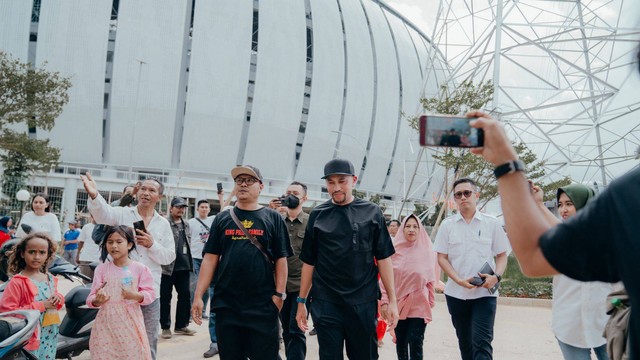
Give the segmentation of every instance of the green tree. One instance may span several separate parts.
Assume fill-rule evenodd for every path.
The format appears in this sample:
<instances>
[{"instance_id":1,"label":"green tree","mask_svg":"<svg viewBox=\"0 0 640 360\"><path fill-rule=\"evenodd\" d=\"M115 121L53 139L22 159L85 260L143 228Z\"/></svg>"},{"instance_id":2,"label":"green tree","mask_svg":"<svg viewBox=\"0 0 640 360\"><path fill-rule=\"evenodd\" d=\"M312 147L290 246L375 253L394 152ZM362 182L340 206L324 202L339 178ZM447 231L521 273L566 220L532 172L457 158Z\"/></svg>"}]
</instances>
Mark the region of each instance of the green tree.
<instances>
[{"instance_id":1,"label":"green tree","mask_svg":"<svg viewBox=\"0 0 640 360\"><path fill-rule=\"evenodd\" d=\"M381 202L382 196L379 194L371 194L369 200L369 201L378 205L383 213L385 212L387 207L386 204L382 203Z\"/></svg>"},{"instance_id":2,"label":"green tree","mask_svg":"<svg viewBox=\"0 0 640 360\"><path fill-rule=\"evenodd\" d=\"M30 64L13 59L6 53L0 51L0 159L5 170L3 174L3 193L9 197L13 197L15 188L21 188L31 173L47 171L59 163L60 149L50 145L49 139L37 139L27 133L28 129L38 128L49 132L54 126L56 118L62 113L64 105L69 101L68 90L71 86L71 82L69 78L42 68L35 68Z\"/></svg>"},{"instance_id":3,"label":"green tree","mask_svg":"<svg viewBox=\"0 0 640 360\"><path fill-rule=\"evenodd\" d=\"M452 89L446 84L441 85L438 96L430 98L422 98L420 101L425 111L439 114L460 115L474 109L482 109L493 97L494 87L491 81L483 82L476 85L470 80L465 80L458 86ZM419 124L419 117L409 117L410 126L417 131Z\"/></svg>"},{"instance_id":4,"label":"green tree","mask_svg":"<svg viewBox=\"0 0 640 360\"><path fill-rule=\"evenodd\" d=\"M421 103L426 112L453 115L461 115L471 110L484 108L488 102L493 99L494 87L491 81L482 82L476 85L470 80L465 80L458 86L451 88L447 85L441 85L437 96L430 98L421 98ZM454 171L455 178L469 177L477 181L481 192L481 207L498 196L497 184L493 175L493 165L487 162L481 157L471 154L467 149L459 149L447 148L443 153L432 155L437 163L446 168L445 177L447 177L450 169ZM556 188L570 183L570 178L566 177L550 183L541 183L546 174L543 161L539 161L536 154L529 149L524 143L518 143L514 146L520 158L526 165L528 177L541 186L545 193L545 199L554 198L553 192ZM418 117L412 117L408 119L411 127L418 131ZM436 211L435 220L432 225L437 225L442 204Z\"/></svg>"},{"instance_id":5,"label":"green tree","mask_svg":"<svg viewBox=\"0 0 640 360\"><path fill-rule=\"evenodd\" d=\"M456 178L468 177L476 181L480 192L480 207L484 207L488 202L498 197L497 183L493 174L494 166L483 158L475 155L466 150L452 149L440 155L433 155L433 157L439 165L450 169L454 169L456 173ZM527 177L543 188L545 195L545 200L550 200L555 198L555 190L559 187L567 185L571 183L570 177L565 177L556 181L543 183L546 172L544 167L545 161L539 161L536 154L523 143L515 143L514 147L520 158L526 165L527 173Z\"/></svg>"}]
</instances>

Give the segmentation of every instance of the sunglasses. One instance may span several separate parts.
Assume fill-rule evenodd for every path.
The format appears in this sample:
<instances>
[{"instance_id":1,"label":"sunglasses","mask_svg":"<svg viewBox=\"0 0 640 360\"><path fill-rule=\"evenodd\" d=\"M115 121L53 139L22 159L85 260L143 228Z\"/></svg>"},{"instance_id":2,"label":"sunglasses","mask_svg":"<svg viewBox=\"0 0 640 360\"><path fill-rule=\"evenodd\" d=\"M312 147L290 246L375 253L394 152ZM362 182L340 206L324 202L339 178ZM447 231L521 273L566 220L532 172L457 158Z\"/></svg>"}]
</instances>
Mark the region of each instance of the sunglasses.
<instances>
[{"instance_id":1,"label":"sunglasses","mask_svg":"<svg viewBox=\"0 0 640 360\"><path fill-rule=\"evenodd\" d=\"M464 190L466 191L460 191L453 194L455 199L461 199L464 194L465 199L466 198L470 198L474 191L468 190Z\"/></svg>"},{"instance_id":2,"label":"sunglasses","mask_svg":"<svg viewBox=\"0 0 640 360\"><path fill-rule=\"evenodd\" d=\"M241 178L239 177L234 180L237 185L242 185L242 183L246 183L249 187L257 182L259 182L259 180L253 177L249 177Z\"/></svg>"}]
</instances>

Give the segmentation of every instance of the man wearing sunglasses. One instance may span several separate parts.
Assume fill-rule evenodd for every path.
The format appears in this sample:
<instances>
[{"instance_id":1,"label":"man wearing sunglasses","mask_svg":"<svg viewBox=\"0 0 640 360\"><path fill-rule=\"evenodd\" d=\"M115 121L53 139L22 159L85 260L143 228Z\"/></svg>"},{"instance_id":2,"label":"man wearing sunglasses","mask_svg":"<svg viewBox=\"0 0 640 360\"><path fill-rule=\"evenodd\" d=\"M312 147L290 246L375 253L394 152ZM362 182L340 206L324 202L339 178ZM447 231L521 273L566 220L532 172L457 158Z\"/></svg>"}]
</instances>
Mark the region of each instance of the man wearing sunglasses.
<instances>
[{"instance_id":1,"label":"man wearing sunglasses","mask_svg":"<svg viewBox=\"0 0 640 360\"><path fill-rule=\"evenodd\" d=\"M495 217L480 213L477 209L477 203L479 196L475 182L467 178L460 178L453 183L453 195L458 209L458 213L444 220L437 234L434 249L438 254L438 263L449 277L444 290L450 315L457 334L462 360L492 359L492 342L498 292L490 291L501 279L507 264L507 254L510 249L508 240L502 226ZM486 262L491 266L493 274L479 272Z\"/></svg>"},{"instance_id":2,"label":"man wearing sunglasses","mask_svg":"<svg viewBox=\"0 0 640 360\"><path fill-rule=\"evenodd\" d=\"M285 288L287 277L287 257L293 254L286 225L280 213L258 204L259 196L264 187L260 171L252 166L246 165L233 168L231 174L234 180L237 201L235 207L217 215L211 226L205 249L192 307L192 318L199 326L202 322L202 296L209 287L214 275L216 280L211 308L215 315L217 341L220 359L277 359L279 347L278 314L286 297Z\"/></svg>"}]
</instances>

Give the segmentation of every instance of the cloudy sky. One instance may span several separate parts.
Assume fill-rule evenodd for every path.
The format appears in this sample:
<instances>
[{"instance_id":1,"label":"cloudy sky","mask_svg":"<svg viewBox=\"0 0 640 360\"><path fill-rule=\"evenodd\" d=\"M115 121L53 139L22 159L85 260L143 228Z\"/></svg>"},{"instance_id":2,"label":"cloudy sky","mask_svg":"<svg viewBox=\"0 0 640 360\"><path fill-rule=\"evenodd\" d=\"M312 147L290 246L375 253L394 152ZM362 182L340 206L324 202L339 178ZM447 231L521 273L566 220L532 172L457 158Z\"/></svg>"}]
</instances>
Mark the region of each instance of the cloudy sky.
<instances>
[{"instance_id":1,"label":"cloudy sky","mask_svg":"<svg viewBox=\"0 0 640 360\"><path fill-rule=\"evenodd\" d=\"M591 37L589 57L582 57L581 49L572 44L573 39L546 32L555 32L555 27L542 25L565 24L572 25L567 34L578 29L578 24L560 21L554 15L564 14L575 15L575 4L559 1L546 2L544 9L533 1L521 1L517 9L504 15L510 31L503 32L502 45L508 49L508 56L502 55L500 66L500 97L497 105L501 112L513 112L518 109L541 108L536 112L528 111L526 117L518 113L510 119L520 122L516 126L519 134L533 134L531 142L518 136L531 146L538 146L550 164L557 163L563 176L568 174L579 181L600 181L601 177L594 163L584 167L584 160L595 159L599 151L598 140L593 125L596 121L591 115L593 111L583 112L584 101L578 99L591 91L617 95L603 102L604 106L596 108L604 147L603 154L609 176L614 177L639 164L633 158L640 142L640 128L637 121L637 112L623 116L627 109L638 109L637 88L640 84L635 58L640 22L638 18L640 8L638 0L591 0L583 3L587 25L586 37ZM485 26L490 26L490 14L478 12L486 8L487 1L473 1L473 10L477 13L470 24L470 18L464 16L465 4L472 1L452 1L454 8L450 16L462 19L457 30L453 25L447 27L448 59L453 67L468 58L455 56L458 49L468 48L473 49L475 42L468 41L474 27L479 35ZM437 40L433 33L440 0L382 0L422 30L426 36ZM548 36L559 41L549 47L551 55L516 39L514 29L532 38ZM590 89L584 81L586 75L574 76L585 68L585 58L591 62L594 77L612 84L605 89ZM534 33L527 33L525 18L537 25ZM561 124L568 123L571 118L572 131L568 133ZM566 59L568 65L553 62L549 59ZM601 40L611 36L614 31L617 35L608 42ZM549 140L559 146L548 147ZM568 157L571 170L565 167ZM567 106L554 106L563 102L567 102ZM470 61L472 70L478 67ZM556 79L569 79L565 83ZM546 24L539 24L542 18ZM546 86L543 81L554 86Z\"/></svg>"},{"instance_id":2,"label":"cloudy sky","mask_svg":"<svg viewBox=\"0 0 640 360\"><path fill-rule=\"evenodd\" d=\"M433 29L433 25L435 21L435 17L438 9L439 0L387 0L385 3L395 9L416 25L426 34L430 36Z\"/></svg>"}]
</instances>

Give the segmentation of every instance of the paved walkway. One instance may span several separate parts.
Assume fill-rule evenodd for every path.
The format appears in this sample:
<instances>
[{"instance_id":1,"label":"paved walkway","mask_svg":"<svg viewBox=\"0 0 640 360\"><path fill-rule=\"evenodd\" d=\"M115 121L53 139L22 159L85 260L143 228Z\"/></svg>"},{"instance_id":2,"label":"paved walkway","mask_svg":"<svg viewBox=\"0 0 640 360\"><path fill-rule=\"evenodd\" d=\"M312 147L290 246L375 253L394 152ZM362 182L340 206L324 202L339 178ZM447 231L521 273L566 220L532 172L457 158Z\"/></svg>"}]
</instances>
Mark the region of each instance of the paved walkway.
<instances>
[{"instance_id":1,"label":"paved walkway","mask_svg":"<svg viewBox=\"0 0 640 360\"><path fill-rule=\"evenodd\" d=\"M523 301L519 299L505 299L498 306L497 316L495 326L494 359L541 360L562 359L561 353L554 337L550 329L551 317L551 310L548 306L548 301L537 302ZM427 326L425 337L425 358L441 360L454 359L460 359L457 347L457 341L443 297L437 295L437 304L433 311L434 320ZM158 359L176 360L181 359L200 359L209 346L208 332L205 321L201 327L191 323L191 328L198 331L195 336L174 336L169 340L160 339L158 349ZM388 333L384 339L384 344L378 353L381 360L396 359L395 348ZM315 336L308 336L308 350L307 359L311 360L318 359L318 344ZM62 278L59 285L64 294L73 286ZM90 353L86 352L74 359L90 359ZM174 307L176 295L174 294ZM216 356L214 360L220 358Z\"/></svg>"}]
</instances>

